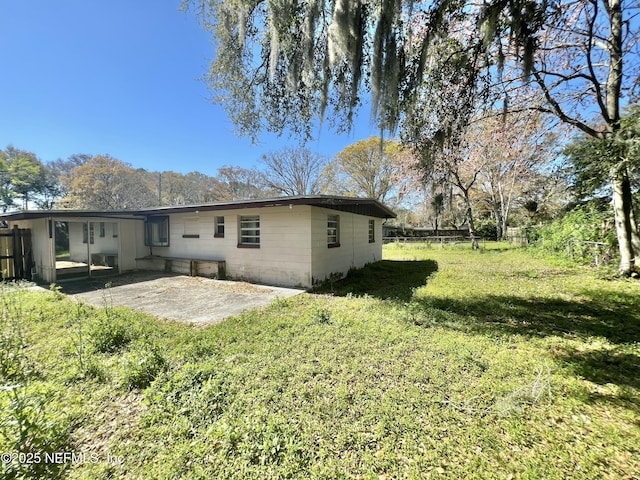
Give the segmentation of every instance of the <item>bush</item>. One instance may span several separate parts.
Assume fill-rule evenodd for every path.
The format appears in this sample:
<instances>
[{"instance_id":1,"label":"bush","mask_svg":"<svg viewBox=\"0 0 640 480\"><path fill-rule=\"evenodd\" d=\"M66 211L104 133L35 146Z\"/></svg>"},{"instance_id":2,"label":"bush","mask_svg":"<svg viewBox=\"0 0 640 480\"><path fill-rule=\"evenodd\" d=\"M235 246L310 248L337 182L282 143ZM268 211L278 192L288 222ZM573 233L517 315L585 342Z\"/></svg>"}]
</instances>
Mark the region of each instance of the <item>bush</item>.
<instances>
[{"instance_id":1,"label":"bush","mask_svg":"<svg viewBox=\"0 0 640 480\"><path fill-rule=\"evenodd\" d=\"M591 203L576 208L569 212L560 219L542 227L532 230L530 237L535 246L548 253L582 264L590 264L594 262L596 253L599 253L599 262L614 261L617 241L613 222L609 213L604 211L595 204ZM605 244L597 250L593 243L587 242L600 242Z\"/></svg>"},{"instance_id":2,"label":"bush","mask_svg":"<svg viewBox=\"0 0 640 480\"><path fill-rule=\"evenodd\" d=\"M477 220L476 230L475 234L487 240L497 240L496 224L494 219L490 217L482 218Z\"/></svg>"},{"instance_id":3,"label":"bush","mask_svg":"<svg viewBox=\"0 0 640 480\"><path fill-rule=\"evenodd\" d=\"M130 321L116 315L108 315L106 314L95 319L90 325L88 329L89 342L97 353L113 353L126 346L137 337L136 333Z\"/></svg>"},{"instance_id":4,"label":"bush","mask_svg":"<svg viewBox=\"0 0 640 480\"><path fill-rule=\"evenodd\" d=\"M0 477L6 479L49 478L50 479L59 478L66 465L61 463L45 462L45 455L69 450L69 428L68 421L61 413L62 409L60 405L51 405L55 400L51 394L42 387L28 387L17 385L3 387L0 391L0 452L14 457L3 458Z\"/></svg>"}]
</instances>

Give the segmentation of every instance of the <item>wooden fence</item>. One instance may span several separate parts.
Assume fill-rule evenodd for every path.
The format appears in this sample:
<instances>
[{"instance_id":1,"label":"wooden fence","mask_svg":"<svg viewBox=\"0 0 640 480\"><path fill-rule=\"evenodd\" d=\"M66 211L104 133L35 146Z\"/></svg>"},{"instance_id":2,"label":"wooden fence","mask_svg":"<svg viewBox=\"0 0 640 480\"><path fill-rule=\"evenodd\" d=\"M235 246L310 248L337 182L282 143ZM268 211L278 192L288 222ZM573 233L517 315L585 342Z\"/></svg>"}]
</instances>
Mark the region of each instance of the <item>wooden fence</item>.
<instances>
[{"instance_id":1,"label":"wooden fence","mask_svg":"<svg viewBox=\"0 0 640 480\"><path fill-rule=\"evenodd\" d=\"M29 229L20 229L16 227L12 229L0 229L0 271L2 275L2 281L9 281L23 279L31 280L32 255L31 236Z\"/></svg>"},{"instance_id":2,"label":"wooden fence","mask_svg":"<svg viewBox=\"0 0 640 480\"><path fill-rule=\"evenodd\" d=\"M474 237L458 235L441 235L443 236L398 237L383 237L383 244L394 243L439 243L443 244L448 243L457 243L475 240L479 240L483 237Z\"/></svg>"}]
</instances>

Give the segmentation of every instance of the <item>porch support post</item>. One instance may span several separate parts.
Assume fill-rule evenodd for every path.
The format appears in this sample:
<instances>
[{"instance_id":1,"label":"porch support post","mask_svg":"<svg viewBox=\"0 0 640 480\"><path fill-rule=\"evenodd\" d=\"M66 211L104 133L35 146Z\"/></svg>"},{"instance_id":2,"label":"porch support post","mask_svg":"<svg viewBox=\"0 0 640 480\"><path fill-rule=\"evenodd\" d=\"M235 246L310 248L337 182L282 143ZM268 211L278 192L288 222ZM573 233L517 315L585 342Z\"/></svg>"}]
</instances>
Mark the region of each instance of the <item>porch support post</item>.
<instances>
[{"instance_id":1,"label":"porch support post","mask_svg":"<svg viewBox=\"0 0 640 480\"><path fill-rule=\"evenodd\" d=\"M88 275L90 279L91 277L91 255L90 251L91 237L91 222L87 220L86 224L87 232L87 255Z\"/></svg>"}]
</instances>

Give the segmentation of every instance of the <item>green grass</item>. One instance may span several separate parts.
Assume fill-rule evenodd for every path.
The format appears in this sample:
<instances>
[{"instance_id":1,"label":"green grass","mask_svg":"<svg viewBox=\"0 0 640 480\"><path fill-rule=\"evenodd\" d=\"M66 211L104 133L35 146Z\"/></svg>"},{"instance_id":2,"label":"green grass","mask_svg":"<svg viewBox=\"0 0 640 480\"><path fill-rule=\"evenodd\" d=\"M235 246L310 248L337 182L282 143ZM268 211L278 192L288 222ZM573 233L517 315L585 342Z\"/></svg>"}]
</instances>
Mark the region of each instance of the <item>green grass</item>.
<instances>
[{"instance_id":1,"label":"green grass","mask_svg":"<svg viewBox=\"0 0 640 480\"><path fill-rule=\"evenodd\" d=\"M640 474L640 285L633 281L611 280L594 270L557 264L499 244L488 244L478 252L464 247L385 246L384 261L351 273L348 279L326 284L313 293L282 300L205 329L158 320L123 309L75 306L57 292L39 293L13 289L2 291L4 345L11 355L0 356L2 382L15 388L0 391L0 451L39 452L54 449L85 453L98 462L68 462L41 470L27 466L5 470L5 476L29 478L322 478L632 478ZM30 417L32 427L20 438L15 418Z\"/></svg>"}]
</instances>

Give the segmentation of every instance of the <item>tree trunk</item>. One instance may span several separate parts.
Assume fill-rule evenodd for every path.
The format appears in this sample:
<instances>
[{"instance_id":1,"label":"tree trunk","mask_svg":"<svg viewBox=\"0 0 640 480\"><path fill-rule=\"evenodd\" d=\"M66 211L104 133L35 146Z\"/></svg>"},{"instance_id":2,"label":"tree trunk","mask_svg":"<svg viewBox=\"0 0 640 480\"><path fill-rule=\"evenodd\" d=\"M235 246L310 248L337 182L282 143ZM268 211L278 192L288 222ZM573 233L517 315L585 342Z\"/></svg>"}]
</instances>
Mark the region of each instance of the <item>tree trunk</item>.
<instances>
[{"instance_id":1,"label":"tree trunk","mask_svg":"<svg viewBox=\"0 0 640 480\"><path fill-rule=\"evenodd\" d=\"M493 213L495 224L496 236L496 240L500 241L504 236L503 225L503 221L501 213L499 210L497 205L493 205Z\"/></svg>"},{"instance_id":2,"label":"tree trunk","mask_svg":"<svg viewBox=\"0 0 640 480\"><path fill-rule=\"evenodd\" d=\"M504 216L502 222L502 226L501 230L502 236L499 240L505 240L507 235L508 221L508 217Z\"/></svg>"},{"instance_id":3,"label":"tree trunk","mask_svg":"<svg viewBox=\"0 0 640 480\"><path fill-rule=\"evenodd\" d=\"M631 187L626 164L622 158L618 158L616 164L611 168L612 200L620 257L618 273L624 276L628 276L635 270L635 256L633 242L634 237L633 230L634 226ZM623 59L622 44L622 9L620 0L608 0L607 12L610 22L610 34L608 40L609 62L608 66L609 70L606 85L606 118L608 118L608 133L610 138L615 138L620 128L620 110L619 106L623 71L622 66Z\"/></svg>"},{"instance_id":4,"label":"tree trunk","mask_svg":"<svg viewBox=\"0 0 640 480\"><path fill-rule=\"evenodd\" d=\"M611 182L613 191L612 200L614 212L616 231L619 246L620 262L618 270L619 275L628 276L635 270L636 261L635 256L640 252L634 252L633 238L634 240L632 214L632 198L631 187L626 166L623 164L619 164L612 168L611 177Z\"/></svg>"},{"instance_id":5,"label":"tree trunk","mask_svg":"<svg viewBox=\"0 0 640 480\"><path fill-rule=\"evenodd\" d=\"M640 265L640 230L639 230L635 215L635 212L632 205L632 208L630 217L631 223L632 245L635 255L635 264L637 270Z\"/></svg>"},{"instance_id":6,"label":"tree trunk","mask_svg":"<svg viewBox=\"0 0 640 480\"><path fill-rule=\"evenodd\" d=\"M473 217L473 213L470 199L469 194L469 189L463 191L466 207L466 214L469 227L469 234L471 238L472 245L472 249L475 250L479 248L477 239L475 235L475 226Z\"/></svg>"}]
</instances>

